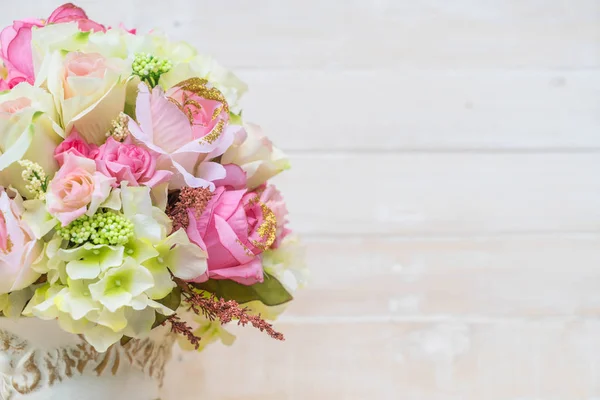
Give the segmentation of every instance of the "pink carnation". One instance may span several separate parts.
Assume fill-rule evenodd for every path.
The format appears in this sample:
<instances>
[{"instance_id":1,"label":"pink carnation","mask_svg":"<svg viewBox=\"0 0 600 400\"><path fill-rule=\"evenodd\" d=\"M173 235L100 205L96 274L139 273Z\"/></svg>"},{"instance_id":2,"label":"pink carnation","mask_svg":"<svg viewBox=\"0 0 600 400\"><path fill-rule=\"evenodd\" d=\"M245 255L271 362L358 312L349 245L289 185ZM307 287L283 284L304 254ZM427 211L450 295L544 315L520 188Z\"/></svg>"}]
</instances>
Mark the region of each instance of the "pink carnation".
<instances>
[{"instance_id":1,"label":"pink carnation","mask_svg":"<svg viewBox=\"0 0 600 400\"><path fill-rule=\"evenodd\" d=\"M214 181L225 177L225 169L221 164L213 160L224 153L233 141L235 134L242 127L230 125L227 105L224 96L205 81L198 79L191 79L165 93L160 86L151 89L144 83L139 84L136 105L136 121L130 119L128 128L135 140L159 154L162 167L176 172L170 184L170 189L178 189L185 186L197 188L208 187L214 191Z\"/></svg>"},{"instance_id":2,"label":"pink carnation","mask_svg":"<svg viewBox=\"0 0 600 400\"><path fill-rule=\"evenodd\" d=\"M157 170L156 166L158 155L140 146L133 144L131 137L128 136L122 144L111 137L93 153L93 158L95 158L98 171L108 176L116 178L115 187L123 181L127 181L130 186L136 186L143 185L151 187L169 180L173 173L166 170Z\"/></svg>"},{"instance_id":3,"label":"pink carnation","mask_svg":"<svg viewBox=\"0 0 600 400\"><path fill-rule=\"evenodd\" d=\"M263 269L260 254L275 245L287 232L284 228L287 214L287 210L279 193L273 186L262 187L259 191L248 192L244 185L240 188L241 178L246 175L237 165L227 165L227 179L216 182L218 186L200 217L196 218L194 210L189 210L189 224L187 231L189 239L208 253L208 272L195 281L200 282L210 279L229 279L245 285L250 285L263 281Z\"/></svg>"},{"instance_id":4,"label":"pink carnation","mask_svg":"<svg viewBox=\"0 0 600 400\"><path fill-rule=\"evenodd\" d=\"M60 144L55 150L54 157L61 167L64 163L64 159L67 154L72 154L80 157L89 158L93 158L93 153L97 150L97 146L88 143L82 138L77 130L74 127L67 139Z\"/></svg>"}]
</instances>

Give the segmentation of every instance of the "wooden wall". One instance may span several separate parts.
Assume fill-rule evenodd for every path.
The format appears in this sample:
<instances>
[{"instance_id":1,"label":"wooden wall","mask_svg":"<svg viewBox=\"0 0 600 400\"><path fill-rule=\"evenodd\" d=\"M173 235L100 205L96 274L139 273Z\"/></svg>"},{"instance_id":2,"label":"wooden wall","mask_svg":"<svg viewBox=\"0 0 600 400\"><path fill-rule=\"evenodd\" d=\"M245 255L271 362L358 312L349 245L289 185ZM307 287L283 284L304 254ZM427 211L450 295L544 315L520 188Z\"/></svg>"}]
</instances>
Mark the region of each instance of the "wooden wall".
<instances>
[{"instance_id":1,"label":"wooden wall","mask_svg":"<svg viewBox=\"0 0 600 400\"><path fill-rule=\"evenodd\" d=\"M252 90L245 101L246 117L262 125L275 142L290 154L294 169L276 179L288 200L294 227L306 241L313 282L276 326L287 335L287 343L276 343L248 329L241 332L234 348L215 346L200 354L179 354L171 365L164 399L259 400L349 399L413 400L600 400L600 89L600 0L83 0L91 18L145 28L160 27L176 38L186 39L239 73ZM2 26L14 18L30 16L34 6L39 16L47 16L59 1L3 1Z\"/></svg>"}]
</instances>

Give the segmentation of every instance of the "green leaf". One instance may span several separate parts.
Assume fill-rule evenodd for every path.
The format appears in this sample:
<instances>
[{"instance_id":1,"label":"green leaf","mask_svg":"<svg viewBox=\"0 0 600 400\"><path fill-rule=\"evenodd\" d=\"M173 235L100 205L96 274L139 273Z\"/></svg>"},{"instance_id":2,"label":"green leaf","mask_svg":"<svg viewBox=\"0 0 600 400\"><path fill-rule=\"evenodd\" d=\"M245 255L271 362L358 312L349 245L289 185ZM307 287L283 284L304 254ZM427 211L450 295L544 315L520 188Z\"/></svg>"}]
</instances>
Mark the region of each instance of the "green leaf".
<instances>
[{"instance_id":1,"label":"green leaf","mask_svg":"<svg viewBox=\"0 0 600 400\"><path fill-rule=\"evenodd\" d=\"M89 31L85 32L80 32L75 35L75 41L81 43L85 44L88 40L89 37L91 33L92 32Z\"/></svg>"},{"instance_id":2,"label":"green leaf","mask_svg":"<svg viewBox=\"0 0 600 400\"><path fill-rule=\"evenodd\" d=\"M241 113L238 115L231 112L230 113L230 124L235 125L242 125L243 123L243 121Z\"/></svg>"},{"instance_id":3,"label":"green leaf","mask_svg":"<svg viewBox=\"0 0 600 400\"><path fill-rule=\"evenodd\" d=\"M181 290L179 287L175 287L171 293L164 298L157 301L167 307L175 312L181 303ZM152 329L160 325L167 320L168 316L156 312L156 317L155 322L152 327Z\"/></svg>"},{"instance_id":4,"label":"green leaf","mask_svg":"<svg viewBox=\"0 0 600 400\"><path fill-rule=\"evenodd\" d=\"M193 286L199 289L212 293L216 296L228 300L234 300L241 304L247 303L253 301L259 301L268 306L277 306L293 300L292 296L276 278L264 272L264 281L250 286L243 285L230 280L216 280L212 279L202 283L194 283Z\"/></svg>"}]
</instances>

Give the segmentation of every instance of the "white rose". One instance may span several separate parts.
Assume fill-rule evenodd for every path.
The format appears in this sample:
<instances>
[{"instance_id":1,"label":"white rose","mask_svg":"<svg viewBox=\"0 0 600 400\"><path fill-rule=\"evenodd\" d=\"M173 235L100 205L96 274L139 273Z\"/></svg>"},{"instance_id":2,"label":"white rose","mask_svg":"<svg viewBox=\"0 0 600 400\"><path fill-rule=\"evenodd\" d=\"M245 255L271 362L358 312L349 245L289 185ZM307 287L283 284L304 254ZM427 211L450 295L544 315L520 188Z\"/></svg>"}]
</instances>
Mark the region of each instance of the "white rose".
<instances>
[{"instance_id":1,"label":"white rose","mask_svg":"<svg viewBox=\"0 0 600 400\"><path fill-rule=\"evenodd\" d=\"M183 41L171 41L165 34L155 29L152 33L141 35L130 35L126 36L127 48L131 57L139 53L148 54L161 58L166 58L174 64L190 62L197 54L196 48Z\"/></svg>"},{"instance_id":2,"label":"white rose","mask_svg":"<svg viewBox=\"0 0 600 400\"><path fill-rule=\"evenodd\" d=\"M309 271L306 266L305 259L306 248L296 236L287 236L278 248L268 250L262 254L263 267L266 272L276 277L282 284L288 292L293 293L307 285L309 277Z\"/></svg>"},{"instance_id":3,"label":"white rose","mask_svg":"<svg viewBox=\"0 0 600 400\"><path fill-rule=\"evenodd\" d=\"M31 194L25 187L27 183L21 178L22 167L16 162L23 159L30 160L40 165L48 176L52 176L58 167L53 154L56 147L62 140L64 133L55 121L58 119L51 95L41 88L34 87L25 82L14 87L11 91L0 94L0 185L7 187L12 185L23 194Z\"/></svg>"},{"instance_id":4,"label":"white rose","mask_svg":"<svg viewBox=\"0 0 600 400\"><path fill-rule=\"evenodd\" d=\"M58 51L64 52L80 50L87 42L90 32L81 32L76 22L70 23L52 24L39 28L33 29L31 42L33 59L36 81L36 86L41 86L46 82L53 54Z\"/></svg>"},{"instance_id":5,"label":"white rose","mask_svg":"<svg viewBox=\"0 0 600 400\"><path fill-rule=\"evenodd\" d=\"M289 161L287 157L281 150L274 146L268 138L263 135L261 128L257 125L245 123L243 130L232 145L223 155L221 159L221 164L235 164L240 166L247 174L247 185L249 189L253 189L264 183L271 178L290 167Z\"/></svg>"},{"instance_id":6,"label":"white rose","mask_svg":"<svg viewBox=\"0 0 600 400\"><path fill-rule=\"evenodd\" d=\"M123 60L116 58L107 58L98 53L69 52L65 57L61 52L55 52L49 70L47 85L61 114L62 122L66 132L70 132L72 127L76 128L83 138L89 143L100 145L105 141L107 133L111 126L111 121L117 117L124 108L127 84L131 71Z\"/></svg>"}]
</instances>

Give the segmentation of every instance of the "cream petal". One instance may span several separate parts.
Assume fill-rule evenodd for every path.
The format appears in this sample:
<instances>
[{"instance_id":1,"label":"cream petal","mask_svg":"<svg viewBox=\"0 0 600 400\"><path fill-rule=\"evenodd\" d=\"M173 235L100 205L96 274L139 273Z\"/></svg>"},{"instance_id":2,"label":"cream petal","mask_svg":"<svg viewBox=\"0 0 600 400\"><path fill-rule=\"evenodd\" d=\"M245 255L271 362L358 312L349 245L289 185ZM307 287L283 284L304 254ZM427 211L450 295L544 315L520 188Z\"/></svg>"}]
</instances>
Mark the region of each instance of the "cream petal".
<instances>
[{"instance_id":1,"label":"cream petal","mask_svg":"<svg viewBox=\"0 0 600 400\"><path fill-rule=\"evenodd\" d=\"M77 129L81 136L89 143L99 145L103 144L106 139L106 133L110 130L112 120L116 118L124 109L127 81L116 81L102 97L93 104L79 112L70 119L65 121L66 127L65 131L69 133L73 126Z\"/></svg>"},{"instance_id":2,"label":"cream petal","mask_svg":"<svg viewBox=\"0 0 600 400\"><path fill-rule=\"evenodd\" d=\"M118 342L123 336L124 334L115 332L111 329L108 328L101 325L97 325L90 329L86 329L83 334L86 341L92 345L96 351L103 353L112 345Z\"/></svg>"},{"instance_id":3,"label":"cream petal","mask_svg":"<svg viewBox=\"0 0 600 400\"><path fill-rule=\"evenodd\" d=\"M133 310L126 310L126 316L128 323L124 330L124 334L129 337L140 338L146 337L149 335L156 318L155 312L153 308L147 308L139 311Z\"/></svg>"},{"instance_id":4,"label":"cream petal","mask_svg":"<svg viewBox=\"0 0 600 400\"><path fill-rule=\"evenodd\" d=\"M75 260L71 261L66 264L66 269L68 276L72 279L93 279L97 278L100 274L101 270L100 265L96 260L87 260Z\"/></svg>"},{"instance_id":5,"label":"cream petal","mask_svg":"<svg viewBox=\"0 0 600 400\"><path fill-rule=\"evenodd\" d=\"M171 272L177 277L184 280L192 280L197 278L206 272L207 268L207 254L196 245L190 242L188 237L184 230L180 229L168 237L164 244L166 247L171 249L167 256L166 261Z\"/></svg>"}]
</instances>

